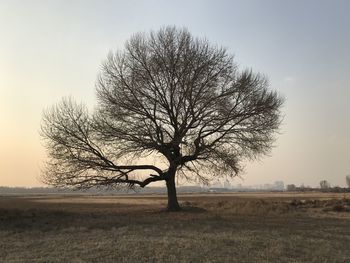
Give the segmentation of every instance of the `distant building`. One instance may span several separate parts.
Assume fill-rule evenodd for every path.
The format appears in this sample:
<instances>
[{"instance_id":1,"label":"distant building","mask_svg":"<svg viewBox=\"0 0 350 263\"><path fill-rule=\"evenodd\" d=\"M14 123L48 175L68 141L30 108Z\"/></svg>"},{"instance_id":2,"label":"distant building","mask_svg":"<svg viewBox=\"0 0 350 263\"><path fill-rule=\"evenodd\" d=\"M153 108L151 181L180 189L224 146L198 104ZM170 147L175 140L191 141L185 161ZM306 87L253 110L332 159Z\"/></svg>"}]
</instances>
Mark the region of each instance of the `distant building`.
<instances>
[{"instance_id":1,"label":"distant building","mask_svg":"<svg viewBox=\"0 0 350 263\"><path fill-rule=\"evenodd\" d=\"M287 191L295 191L297 189L295 185L296 184L290 184L288 185L287 186Z\"/></svg>"}]
</instances>

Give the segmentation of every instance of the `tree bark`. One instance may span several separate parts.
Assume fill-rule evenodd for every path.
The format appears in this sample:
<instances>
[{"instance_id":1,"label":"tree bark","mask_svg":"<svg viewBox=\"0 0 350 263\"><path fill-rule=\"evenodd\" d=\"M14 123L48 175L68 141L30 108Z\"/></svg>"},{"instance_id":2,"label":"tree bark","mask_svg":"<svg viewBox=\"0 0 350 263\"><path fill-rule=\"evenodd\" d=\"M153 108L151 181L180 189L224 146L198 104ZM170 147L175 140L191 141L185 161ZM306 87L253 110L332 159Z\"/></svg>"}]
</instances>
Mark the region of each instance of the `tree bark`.
<instances>
[{"instance_id":1,"label":"tree bark","mask_svg":"<svg viewBox=\"0 0 350 263\"><path fill-rule=\"evenodd\" d=\"M170 211L177 211L181 210L181 209L178 202L177 197L175 181L175 171L174 173L170 175L169 179L166 180L167 191L168 199L168 203L167 210Z\"/></svg>"}]
</instances>

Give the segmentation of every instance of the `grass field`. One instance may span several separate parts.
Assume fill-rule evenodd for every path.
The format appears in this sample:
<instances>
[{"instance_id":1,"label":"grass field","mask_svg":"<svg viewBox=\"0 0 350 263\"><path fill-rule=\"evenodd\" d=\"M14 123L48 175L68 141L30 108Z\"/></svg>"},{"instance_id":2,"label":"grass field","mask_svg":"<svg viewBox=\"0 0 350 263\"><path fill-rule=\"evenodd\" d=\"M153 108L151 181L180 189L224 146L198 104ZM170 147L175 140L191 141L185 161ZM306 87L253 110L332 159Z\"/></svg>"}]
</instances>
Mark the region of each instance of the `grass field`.
<instances>
[{"instance_id":1,"label":"grass field","mask_svg":"<svg viewBox=\"0 0 350 263\"><path fill-rule=\"evenodd\" d=\"M204 194L182 195L178 198L184 208L182 212L170 213L162 211L166 204L166 197L158 195L138 196L89 196L85 195L65 196L54 195L36 196L0 196L0 262L350 262L350 194L304 193L241 193L239 194Z\"/></svg>"}]
</instances>

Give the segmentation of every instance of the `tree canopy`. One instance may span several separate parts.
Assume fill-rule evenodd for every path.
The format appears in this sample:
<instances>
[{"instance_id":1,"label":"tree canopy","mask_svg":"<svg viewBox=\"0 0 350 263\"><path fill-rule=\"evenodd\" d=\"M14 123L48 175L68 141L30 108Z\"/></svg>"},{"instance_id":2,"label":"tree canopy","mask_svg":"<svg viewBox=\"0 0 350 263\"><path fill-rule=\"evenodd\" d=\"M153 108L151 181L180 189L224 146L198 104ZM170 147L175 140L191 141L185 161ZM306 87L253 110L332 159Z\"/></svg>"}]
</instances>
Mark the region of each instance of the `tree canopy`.
<instances>
[{"instance_id":1,"label":"tree canopy","mask_svg":"<svg viewBox=\"0 0 350 263\"><path fill-rule=\"evenodd\" d=\"M194 178L207 182L213 176L237 176L242 170L242 162L248 159L255 159L269 152L273 143L281 121L281 107L284 99L275 91L270 90L266 77L251 70L239 70L232 55L224 48L209 44L209 40L193 37L186 28L165 27L156 32L134 34L127 42L123 50L110 53L104 63L96 85L97 105L92 113L88 112L86 106L76 103L72 98L64 99L44 113L41 132L48 152L48 159L43 179L49 184L57 186L72 186L80 188L86 188L94 186L108 186L112 187L122 184L143 187L155 181L165 181L168 189L168 210L175 210L179 208L176 195L175 177ZM130 159L141 159L150 155L155 156L165 163L165 168L157 164L137 164ZM140 175L139 171L146 171L149 173Z\"/></svg>"}]
</instances>

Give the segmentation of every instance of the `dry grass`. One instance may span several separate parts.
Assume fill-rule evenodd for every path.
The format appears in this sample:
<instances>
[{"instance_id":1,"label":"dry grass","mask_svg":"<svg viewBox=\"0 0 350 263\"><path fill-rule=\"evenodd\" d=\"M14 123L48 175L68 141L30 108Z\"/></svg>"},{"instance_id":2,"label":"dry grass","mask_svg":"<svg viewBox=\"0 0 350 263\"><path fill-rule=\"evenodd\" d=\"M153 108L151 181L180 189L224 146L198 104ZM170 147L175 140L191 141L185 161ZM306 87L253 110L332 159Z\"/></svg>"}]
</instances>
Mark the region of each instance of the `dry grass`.
<instances>
[{"instance_id":1,"label":"dry grass","mask_svg":"<svg viewBox=\"0 0 350 263\"><path fill-rule=\"evenodd\" d=\"M178 213L168 213L162 211L166 201L163 196L123 196L107 197L85 196L34 196L0 197L0 262L350 262L350 195L334 194L246 194L237 194L185 195L179 197L185 210Z\"/></svg>"}]
</instances>

